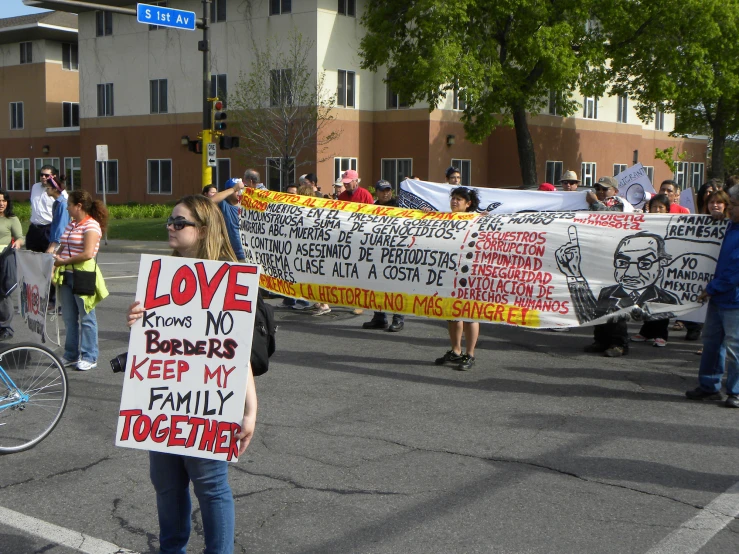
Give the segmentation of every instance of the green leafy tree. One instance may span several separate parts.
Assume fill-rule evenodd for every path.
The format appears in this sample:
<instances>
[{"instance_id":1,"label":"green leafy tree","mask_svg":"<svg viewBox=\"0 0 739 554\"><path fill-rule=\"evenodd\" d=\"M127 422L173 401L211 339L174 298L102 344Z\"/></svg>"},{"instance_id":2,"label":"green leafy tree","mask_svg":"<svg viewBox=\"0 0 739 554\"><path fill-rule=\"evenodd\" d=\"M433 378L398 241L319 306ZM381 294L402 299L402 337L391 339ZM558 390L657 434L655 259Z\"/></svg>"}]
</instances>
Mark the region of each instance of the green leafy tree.
<instances>
[{"instance_id":1,"label":"green leafy tree","mask_svg":"<svg viewBox=\"0 0 739 554\"><path fill-rule=\"evenodd\" d=\"M594 12L603 24L598 31L602 40L607 42L610 65L604 71L612 81L614 92L628 95L637 100L637 111L642 121L651 121L657 109L673 112L676 118L675 134L710 134L712 141L710 176L723 179L725 173L724 158L727 137L739 133L739 42L737 36L739 21L739 0L656 0L649 2L614 2L610 0L599 0Z\"/></svg>"},{"instance_id":2,"label":"green leafy tree","mask_svg":"<svg viewBox=\"0 0 739 554\"><path fill-rule=\"evenodd\" d=\"M480 144L498 125L515 125L523 188L534 188L538 185L534 147L527 120L527 113L539 113L549 100L549 90L554 91L558 114L570 115L580 107L570 94L580 86L583 75L588 77L585 92L603 89L604 73L588 69L604 62L604 44L589 39L592 32L588 23L593 0L378 0L367 3L362 21L368 32L361 41L362 68L377 71L385 67L392 90L411 103L425 102L434 110L455 87L463 92L466 103L462 119L468 140Z\"/></svg>"}]
</instances>

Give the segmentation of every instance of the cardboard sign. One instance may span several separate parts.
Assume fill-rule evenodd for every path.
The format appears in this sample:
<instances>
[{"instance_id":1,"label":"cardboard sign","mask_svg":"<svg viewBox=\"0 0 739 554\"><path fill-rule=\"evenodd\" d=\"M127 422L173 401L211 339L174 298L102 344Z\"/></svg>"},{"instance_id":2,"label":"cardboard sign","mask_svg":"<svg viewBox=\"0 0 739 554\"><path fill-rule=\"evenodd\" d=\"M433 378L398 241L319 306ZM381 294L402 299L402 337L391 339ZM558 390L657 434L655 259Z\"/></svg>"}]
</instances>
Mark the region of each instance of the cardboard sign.
<instances>
[{"instance_id":1,"label":"cardboard sign","mask_svg":"<svg viewBox=\"0 0 739 554\"><path fill-rule=\"evenodd\" d=\"M18 284L20 288L20 304L21 316L31 332L37 335L41 343L46 343L46 313L53 269L54 259L51 254L33 252L26 250L16 250L16 257Z\"/></svg>"},{"instance_id":2,"label":"cardboard sign","mask_svg":"<svg viewBox=\"0 0 739 554\"><path fill-rule=\"evenodd\" d=\"M204 458L237 461L238 442L233 435L239 431L244 410L252 336L258 294L259 268L253 265L142 254L136 296L146 310L143 317L132 326L115 445Z\"/></svg>"},{"instance_id":3,"label":"cardboard sign","mask_svg":"<svg viewBox=\"0 0 739 554\"><path fill-rule=\"evenodd\" d=\"M644 205L656 192L647 174L646 170L640 162L623 171L615 177L619 184L619 191L618 196L625 199L637 209L642 209Z\"/></svg>"},{"instance_id":4,"label":"cardboard sign","mask_svg":"<svg viewBox=\"0 0 739 554\"><path fill-rule=\"evenodd\" d=\"M680 192L680 197L679 202L680 206L687 208L692 213L697 213L696 204L696 200L695 191L693 187L688 187Z\"/></svg>"}]
</instances>

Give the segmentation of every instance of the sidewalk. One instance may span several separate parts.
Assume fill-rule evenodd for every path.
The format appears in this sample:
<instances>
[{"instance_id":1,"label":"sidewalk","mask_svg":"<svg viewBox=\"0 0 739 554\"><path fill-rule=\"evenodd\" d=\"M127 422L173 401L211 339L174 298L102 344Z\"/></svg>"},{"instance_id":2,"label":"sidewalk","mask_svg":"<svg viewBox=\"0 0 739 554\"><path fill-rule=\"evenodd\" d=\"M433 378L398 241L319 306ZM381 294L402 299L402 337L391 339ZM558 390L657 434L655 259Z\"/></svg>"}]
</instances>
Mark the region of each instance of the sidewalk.
<instances>
[{"instance_id":1,"label":"sidewalk","mask_svg":"<svg viewBox=\"0 0 739 554\"><path fill-rule=\"evenodd\" d=\"M165 255L170 255L172 250L166 241L144 241L124 240L118 239L116 240L108 240L108 245L102 240L100 246L100 252L107 253L125 253L142 254Z\"/></svg>"}]
</instances>

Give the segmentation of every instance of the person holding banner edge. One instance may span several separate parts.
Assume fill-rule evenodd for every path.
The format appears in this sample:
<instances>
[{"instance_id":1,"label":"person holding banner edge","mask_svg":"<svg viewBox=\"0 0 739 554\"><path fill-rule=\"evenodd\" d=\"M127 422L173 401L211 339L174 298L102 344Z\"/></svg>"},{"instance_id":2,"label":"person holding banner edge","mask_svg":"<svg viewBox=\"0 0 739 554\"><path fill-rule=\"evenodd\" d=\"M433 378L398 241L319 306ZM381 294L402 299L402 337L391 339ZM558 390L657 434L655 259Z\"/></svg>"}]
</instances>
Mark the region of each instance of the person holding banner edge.
<instances>
[{"instance_id":1,"label":"person holding banner edge","mask_svg":"<svg viewBox=\"0 0 739 554\"><path fill-rule=\"evenodd\" d=\"M192 507L188 483L192 482L202 515L206 553L232 554L234 545L235 513L233 496L228 480L228 462L223 461L150 451L150 479L156 491L158 516L160 528L159 539L161 553L185 553L191 529L191 515ZM236 262L236 255L231 247L224 219L217 206L203 195L191 195L179 200L166 224L169 236L169 244L173 249L173 256L211 260ZM240 425L241 429L233 438L239 442L239 457L244 453L253 436L256 422L257 398L251 365L248 361L247 391L243 417ZM130 328L144 313L144 307L137 300L129 308L127 323Z\"/></svg>"},{"instance_id":2,"label":"person holding banner edge","mask_svg":"<svg viewBox=\"0 0 739 554\"><path fill-rule=\"evenodd\" d=\"M11 199L6 191L0 189L0 252L6 250L9 246L14 249L18 249L22 247L24 242L21 224L17 216L15 216ZM14 332L11 324L14 313L14 308L11 294L0 299L0 340L7 340L13 337ZM6 256L2 256L3 262Z\"/></svg>"}]
</instances>

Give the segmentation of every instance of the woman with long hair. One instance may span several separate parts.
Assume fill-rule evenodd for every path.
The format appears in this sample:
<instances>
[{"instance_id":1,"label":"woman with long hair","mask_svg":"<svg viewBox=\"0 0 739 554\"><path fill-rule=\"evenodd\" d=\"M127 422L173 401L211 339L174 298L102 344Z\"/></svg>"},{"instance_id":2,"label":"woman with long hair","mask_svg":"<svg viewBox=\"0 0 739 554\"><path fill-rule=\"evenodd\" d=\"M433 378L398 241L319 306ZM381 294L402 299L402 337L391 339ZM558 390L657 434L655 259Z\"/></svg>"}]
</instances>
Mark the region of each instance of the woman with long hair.
<instances>
[{"instance_id":1,"label":"woman with long hair","mask_svg":"<svg viewBox=\"0 0 739 554\"><path fill-rule=\"evenodd\" d=\"M202 517L206 553L229 554L233 552L235 519L234 500L228 481L228 462L150 451L150 478L155 489L160 530L160 552L184 553L189 539L192 509L189 487L191 481L198 500ZM230 243L224 219L217 205L203 195L191 195L178 200L167 223L169 245L173 248L172 256L233 262L238 261ZM234 438L239 441L239 456L245 451L253 435L256 421L257 399L251 365L248 364L247 392L241 430ZM142 317L144 310L138 301L130 306L127 320L129 327Z\"/></svg>"},{"instance_id":2,"label":"woman with long hair","mask_svg":"<svg viewBox=\"0 0 739 554\"><path fill-rule=\"evenodd\" d=\"M74 271L93 271L98 274L97 264L94 260L98 252L101 238L107 226L108 212L102 201L93 199L89 192L80 189L68 194L67 209L71 220L62 233L59 247L54 263L55 267L62 267L63 275L60 291L63 308L63 318L66 330L65 349L62 361L68 366L76 365L77 370L86 371L97 367L98 349L98 330L95 309L86 310L85 296L74 293Z\"/></svg>"},{"instance_id":3,"label":"woman with long hair","mask_svg":"<svg viewBox=\"0 0 739 554\"><path fill-rule=\"evenodd\" d=\"M448 330L451 347L443 356L435 360L436 365L442 365L446 363L457 363L456 369L460 371L469 371L475 363L475 349L479 334L480 327L478 322L448 321ZM476 191L466 187L453 188L450 194L450 208L452 213L473 212L477 211L480 201ZM466 351L462 354L462 340L464 336Z\"/></svg>"},{"instance_id":4,"label":"woman with long hair","mask_svg":"<svg viewBox=\"0 0 739 554\"><path fill-rule=\"evenodd\" d=\"M6 191L0 190L0 252L5 251L8 246L17 249L23 245L24 241L21 224L18 218L14 213L12 200ZM6 340L12 338L14 332L11 324L14 313L14 309L11 294L0 299L0 340Z\"/></svg>"}]
</instances>

